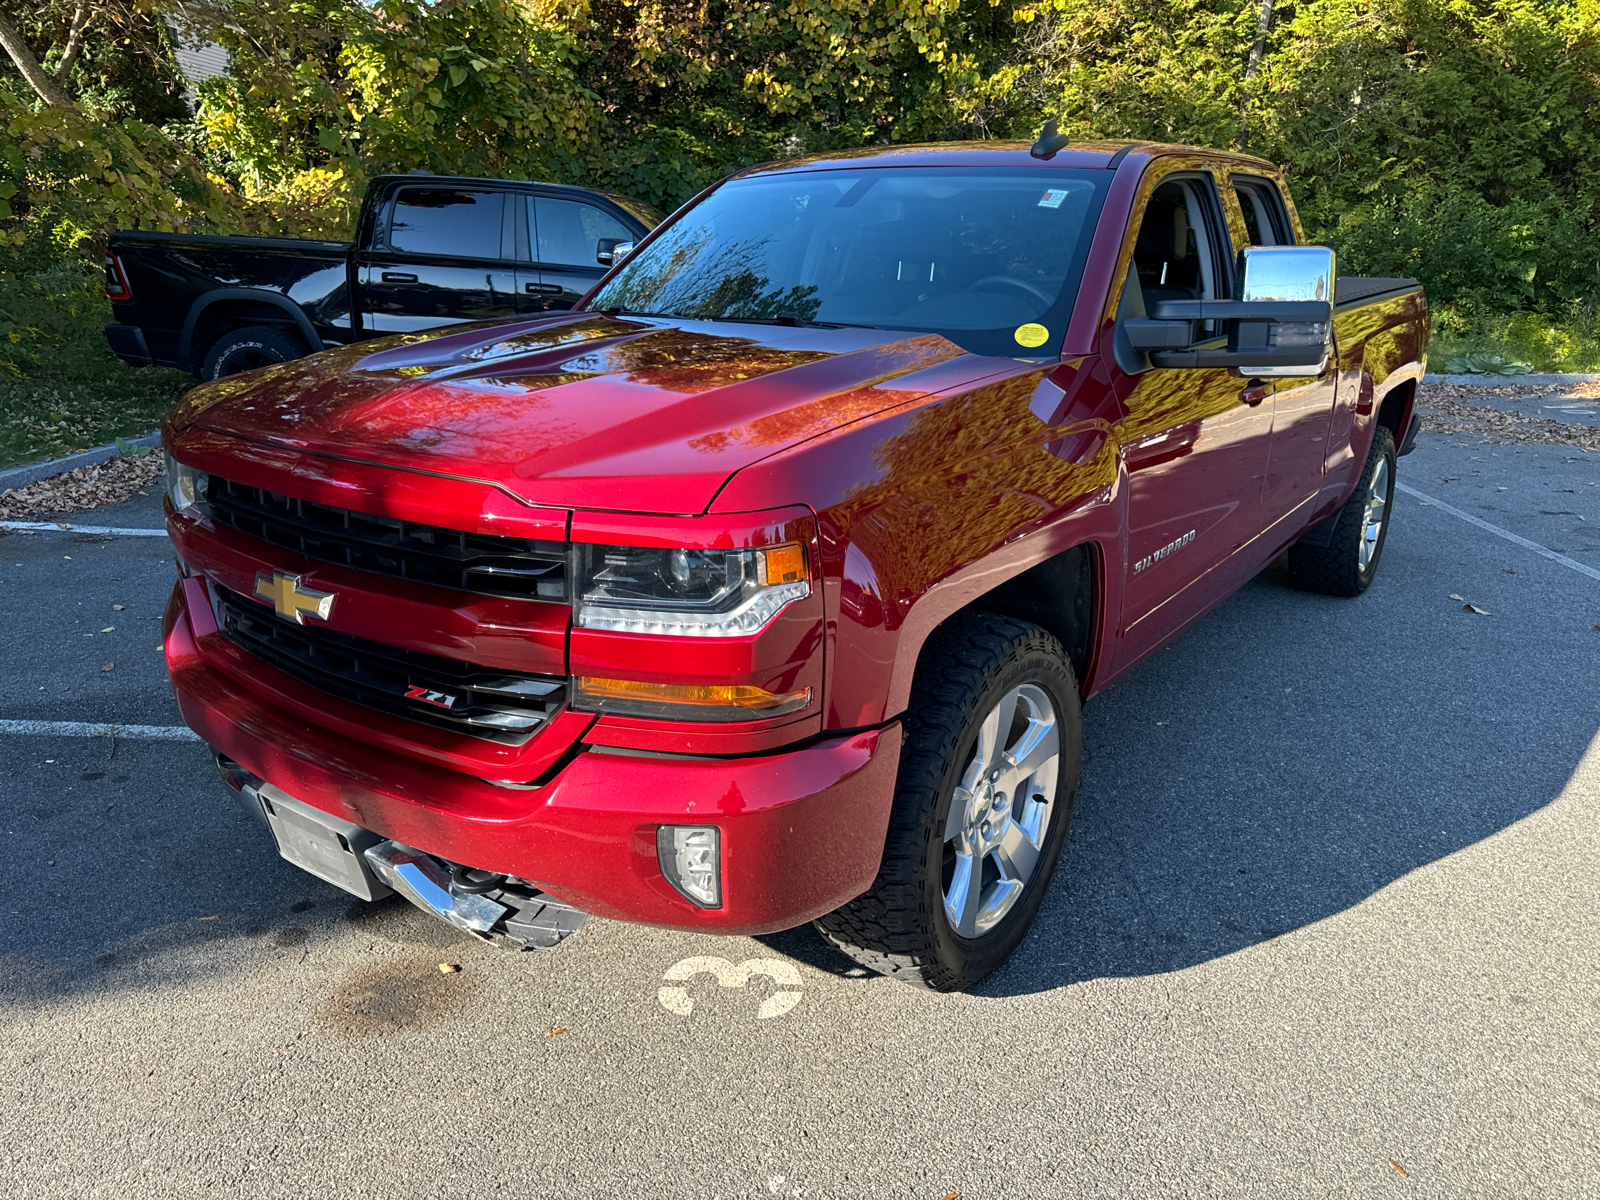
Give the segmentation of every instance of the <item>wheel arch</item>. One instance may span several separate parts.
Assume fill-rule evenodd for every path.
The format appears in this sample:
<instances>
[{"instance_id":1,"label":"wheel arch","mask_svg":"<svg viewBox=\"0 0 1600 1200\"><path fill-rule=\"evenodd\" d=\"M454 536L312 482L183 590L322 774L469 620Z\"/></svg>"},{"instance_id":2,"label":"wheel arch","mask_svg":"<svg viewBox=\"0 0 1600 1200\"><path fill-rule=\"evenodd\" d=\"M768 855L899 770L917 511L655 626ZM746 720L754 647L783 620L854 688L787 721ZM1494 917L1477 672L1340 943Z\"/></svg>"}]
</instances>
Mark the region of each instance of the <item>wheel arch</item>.
<instances>
[{"instance_id":1,"label":"wheel arch","mask_svg":"<svg viewBox=\"0 0 1600 1200\"><path fill-rule=\"evenodd\" d=\"M986 613L1023 620L1039 626L1062 641L1084 697L1092 688L1106 602L1104 551L1098 540L1086 540L1030 564L985 589L946 606L938 604L938 590L923 597L900 632L885 713L889 715L905 711L917 673L937 630L969 613Z\"/></svg>"},{"instance_id":2,"label":"wheel arch","mask_svg":"<svg viewBox=\"0 0 1600 1200\"><path fill-rule=\"evenodd\" d=\"M195 371L217 339L232 329L258 324L279 324L293 327L312 353L325 348L303 307L279 293L262 288L221 288L204 293L193 302L183 324L178 350L178 358L185 370Z\"/></svg>"},{"instance_id":3,"label":"wheel arch","mask_svg":"<svg viewBox=\"0 0 1600 1200\"><path fill-rule=\"evenodd\" d=\"M1407 378L1386 392L1379 405L1376 424L1388 428L1399 447L1415 404L1417 381L1413 378Z\"/></svg>"},{"instance_id":4,"label":"wheel arch","mask_svg":"<svg viewBox=\"0 0 1600 1200\"><path fill-rule=\"evenodd\" d=\"M945 621L967 612L985 612L1026 621L1045 629L1062 643L1081 689L1088 683L1099 620L1100 553L1095 543L1085 541L1017 574L959 609Z\"/></svg>"}]
</instances>

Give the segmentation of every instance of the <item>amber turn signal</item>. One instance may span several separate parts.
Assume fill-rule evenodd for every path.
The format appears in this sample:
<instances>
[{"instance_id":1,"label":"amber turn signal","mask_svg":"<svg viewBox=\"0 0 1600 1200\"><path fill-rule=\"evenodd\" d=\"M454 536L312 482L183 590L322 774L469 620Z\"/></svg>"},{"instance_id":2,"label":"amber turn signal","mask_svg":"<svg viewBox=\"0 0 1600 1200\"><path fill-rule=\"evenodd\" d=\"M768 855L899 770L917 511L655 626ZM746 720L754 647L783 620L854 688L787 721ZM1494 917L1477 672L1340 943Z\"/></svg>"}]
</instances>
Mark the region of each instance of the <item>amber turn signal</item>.
<instances>
[{"instance_id":1,"label":"amber turn signal","mask_svg":"<svg viewBox=\"0 0 1600 1200\"><path fill-rule=\"evenodd\" d=\"M575 707L620 714L707 721L752 720L785 714L803 708L811 699L810 687L787 693L775 693L753 685L709 685L669 684L587 677L577 677Z\"/></svg>"},{"instance_id":2,"label":"amber turn signal","mask_svg":"<svg viewBox=\"0 0 1600 1200\"><path fill-rule=\"evenodd\" d=\"M790 544L756 551L759 583L764 586L801 582L807 579L805 548L800 544Z\"/></svg>"}]
</instances>

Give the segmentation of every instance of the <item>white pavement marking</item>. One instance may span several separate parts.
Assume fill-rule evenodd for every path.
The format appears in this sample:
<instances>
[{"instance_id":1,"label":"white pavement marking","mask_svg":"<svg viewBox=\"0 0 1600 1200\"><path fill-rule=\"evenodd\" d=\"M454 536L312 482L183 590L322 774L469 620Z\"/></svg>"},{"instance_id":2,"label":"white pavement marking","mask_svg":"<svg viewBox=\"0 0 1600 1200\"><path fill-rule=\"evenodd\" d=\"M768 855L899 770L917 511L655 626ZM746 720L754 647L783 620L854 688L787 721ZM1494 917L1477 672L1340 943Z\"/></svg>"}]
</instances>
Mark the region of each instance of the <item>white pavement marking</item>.
<instances>
[{"instance_id":1,"label":"white pavement marking","mask_svg":"<svg viewBox=\"0 0 1600 1200\"><path fill-rule=\"evenodd\" d=\"M700 956L684 959L668 968L662 979L674 982L659 989L658 998L667 1010L681 1016L689 1016L695 1004L681 983L700 973L710 973L723 988L744 988L753 975L765 975L781 988L794 990L777 990L762 1002L757 1013L758 1021L785 1015L800 1003L803 982L794 964L778 959L750 959L736 965L720 957Z\"/></svg>"},{"instance_id":2,"label":"white pavement marking","mask_svg":"<svg viewBox=\"0 0 1600 1200\"><path fill-rule=\"evenodd\" d=\"M1599 581L1600 571L1474 516L1402 483L1396 482L1397 489L1539 555Z\"/></svg>"},{"instance_id":3,"label":"white pavement marking","mask_svg":"<svg viewBox=\"0 0 1600 1200\"><path fill-rule=\"evenodd\" d=\"M0 734L42 735L76 737L112 737L149 740L199 741L197 734L185 727L170 727L142 725L99 724L59 721L0 720Z\"/></svg>"},{"instance_id":4,"label":"white pavement marking","mask_svg":"<svg viewBox=\"0 0 1600 1200\"><path fill-rule=\"evenodd\" d=\"M0 528L23 531L48 532L68 532L115 536L144 537L167 537L166 528L131 528L78 525L67 523L0 521Z\"/></svg>"}]
</instances>

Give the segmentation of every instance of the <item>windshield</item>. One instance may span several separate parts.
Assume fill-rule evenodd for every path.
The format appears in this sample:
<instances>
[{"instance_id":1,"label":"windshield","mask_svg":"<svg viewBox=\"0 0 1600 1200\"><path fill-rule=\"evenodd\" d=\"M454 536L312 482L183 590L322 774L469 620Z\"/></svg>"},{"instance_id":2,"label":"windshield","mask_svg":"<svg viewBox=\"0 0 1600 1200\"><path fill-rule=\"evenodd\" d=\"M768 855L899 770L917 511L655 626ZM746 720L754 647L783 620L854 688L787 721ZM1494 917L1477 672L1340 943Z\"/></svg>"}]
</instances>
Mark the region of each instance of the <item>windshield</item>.
<instances>
[{"instance_id":1,"label":"windshield","mask_svg":"<svg viewBox=\"0 0 1600 1200\"><path fill-rule=\"evenodd\" d=\"M1054 354L1066 329L1108 171L971 169L930 167L821 170L732 180L675 220L656 240L632 256L587 307L686 318L855 325L940 334L974 353L1027 357Z\"/></svg>"}]
</instances>

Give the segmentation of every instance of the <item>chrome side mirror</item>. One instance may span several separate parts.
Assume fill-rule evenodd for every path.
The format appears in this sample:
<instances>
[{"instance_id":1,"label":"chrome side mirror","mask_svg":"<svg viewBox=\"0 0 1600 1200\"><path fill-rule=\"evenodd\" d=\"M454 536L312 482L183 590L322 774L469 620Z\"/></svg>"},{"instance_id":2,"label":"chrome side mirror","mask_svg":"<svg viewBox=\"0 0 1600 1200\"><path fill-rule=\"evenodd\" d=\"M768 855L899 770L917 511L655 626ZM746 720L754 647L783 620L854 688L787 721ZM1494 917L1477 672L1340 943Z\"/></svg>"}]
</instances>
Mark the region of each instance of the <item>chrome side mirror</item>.
<instances>
[{"instance_id":1,"label":"chrome side mirror","mask_svg":"<svg viewBox=\"0 0 1600 1200\"><path fill-rule=\"evenodd\" d=\"M609 267L621 262L635 249L635 242L617 239L604 238L597 241L596 259L599 264Z\"/></svg>"},{"instance_id":2,"label":"chrome side mirror","mask_svg":"<svg viewBox=\"0 0 1600 1200\"><path fill-rule=\"evenodd\" d=\"M1119 322L1118 360L1125 371L1144 369L1140 357L1155 367L1234 367L1257 376L1299 376L1320 374L1326 367L1331 338L1336 267L1333 250L1323 247L1249 247L1239 253L1236 300L1166 300L1157 303L1150 317L1127 317ZM1202 321L1227 334L1226 348L1196 342L1196 325Z\"/></svg>"},{"instance_id":3,"label":"chrome side mirror","mask_svg":"<svg viewBox=\"0 0 1600 1200\"><path fill-rule=\"evenodd\" d=\"M1238 264L1238 296L1241 301L1321 301L1332 307L1336 277L1334 252L1328 247L1298 246L1254 246L1240 250Z\"/></svg>"}]
</instances>

